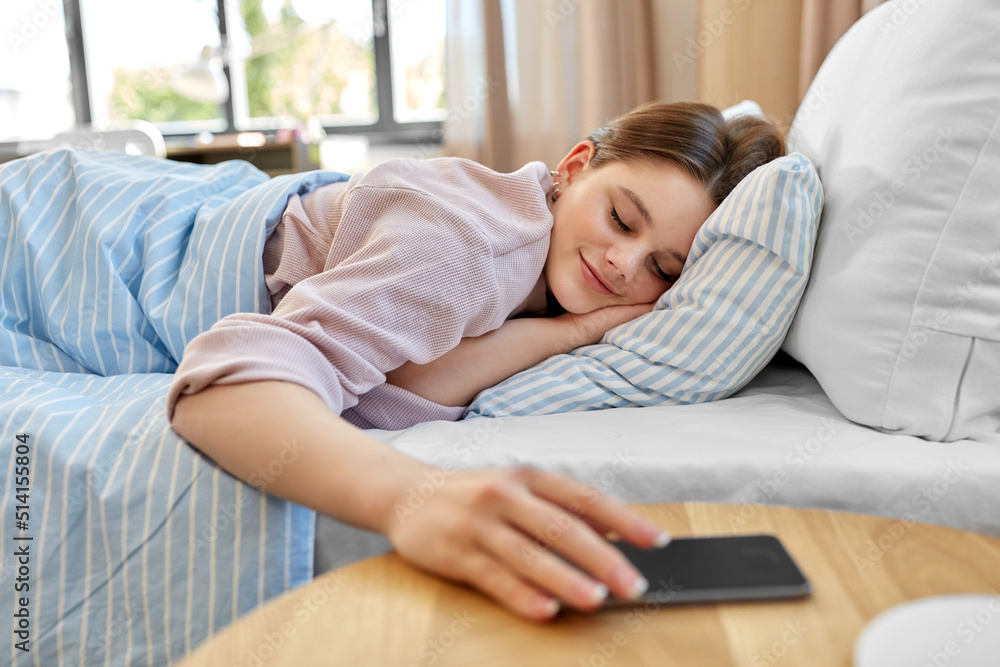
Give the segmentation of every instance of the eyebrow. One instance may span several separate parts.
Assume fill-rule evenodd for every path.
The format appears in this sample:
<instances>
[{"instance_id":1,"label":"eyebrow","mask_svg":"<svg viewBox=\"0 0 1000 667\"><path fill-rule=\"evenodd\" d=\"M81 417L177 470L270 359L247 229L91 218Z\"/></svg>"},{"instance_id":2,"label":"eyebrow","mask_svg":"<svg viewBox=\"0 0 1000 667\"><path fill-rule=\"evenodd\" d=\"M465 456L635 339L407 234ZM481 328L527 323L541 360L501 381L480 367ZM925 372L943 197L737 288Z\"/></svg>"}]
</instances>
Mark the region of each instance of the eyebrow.
<instances>
[{"instance_id":1,"label":"eyebrow","mask_svg":"<svg viewBox=\"0 0 1000 667\"><path fill-rule=\"evenodd\" d=\"M650 213L636 193L625 187L617 184L615 187L618 192L629 199L633 204L648 227L652 229L654 226ZM684 265L687 259L673 249L668 249L663 252Z\"/></svg>"}]
</instances>

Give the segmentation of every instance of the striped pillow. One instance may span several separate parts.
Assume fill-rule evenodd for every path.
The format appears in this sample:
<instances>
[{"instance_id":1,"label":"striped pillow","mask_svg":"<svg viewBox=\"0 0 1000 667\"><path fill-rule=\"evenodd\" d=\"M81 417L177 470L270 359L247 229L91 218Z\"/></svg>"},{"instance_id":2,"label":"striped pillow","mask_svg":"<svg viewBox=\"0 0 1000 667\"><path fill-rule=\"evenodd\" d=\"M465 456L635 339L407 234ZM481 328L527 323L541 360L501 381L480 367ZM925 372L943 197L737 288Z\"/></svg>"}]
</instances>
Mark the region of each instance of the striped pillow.
<instances>
[{"instance_id":1,"label":"striped pillow","mask_svg":"<svg viewBox=\"0 0 1000 667\"><path fill-rule=\"evenodd\" d=\"M558 354L479 393L464 413L463 418L545 414L622 407L701 403L728 397L749 382L779 350L808 281L823 199L821 182L813 164L799 152L763 164L742 180L699 230L678 282L661 296L653 311L607 332L600 344L584 346L568 354Z\"/></svg>"}]
</instances>

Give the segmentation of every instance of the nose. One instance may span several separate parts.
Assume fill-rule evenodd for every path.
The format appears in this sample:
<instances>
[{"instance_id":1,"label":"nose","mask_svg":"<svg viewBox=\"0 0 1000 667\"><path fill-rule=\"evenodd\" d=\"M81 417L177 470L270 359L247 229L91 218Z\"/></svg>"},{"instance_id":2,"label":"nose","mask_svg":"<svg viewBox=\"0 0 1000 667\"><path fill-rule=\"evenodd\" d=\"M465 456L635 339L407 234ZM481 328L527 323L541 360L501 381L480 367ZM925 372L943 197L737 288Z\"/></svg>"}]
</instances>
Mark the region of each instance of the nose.
<instances>
[{"instance_id":1,"label":"nose","mask_svg":"<svg viewBox=\"0 0 1000 667\"><path fill-rule=\"evenodd\" d=\"M607 251L606 258L610 265L609 270L620 276L622 282L628 284L635 278L638 271L642 265L642 258L645 252L636 244L613 244Z\"/></svg>"}]
</instances>

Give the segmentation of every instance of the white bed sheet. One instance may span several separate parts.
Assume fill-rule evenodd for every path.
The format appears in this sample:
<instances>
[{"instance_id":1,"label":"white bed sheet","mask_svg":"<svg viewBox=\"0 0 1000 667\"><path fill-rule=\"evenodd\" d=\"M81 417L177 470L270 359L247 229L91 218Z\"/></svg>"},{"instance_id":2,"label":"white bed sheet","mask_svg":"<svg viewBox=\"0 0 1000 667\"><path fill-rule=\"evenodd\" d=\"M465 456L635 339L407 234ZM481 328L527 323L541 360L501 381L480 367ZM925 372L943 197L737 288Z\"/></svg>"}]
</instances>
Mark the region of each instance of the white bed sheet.
<instances>
[{"instance_id":1,"label":"white bed sheet","mask_svg":"<svg viewBox=\"0 0 1000 667\"><path fill-rule=\"evenodd\" d=\"M496 467L525 463L578 478L629 503L696 501L825 508L945 525L1000 537L1000 433L949 443L932 442L911 436L884 433L850 422L834 407L812 375L782 352L748 386L728 399L699 405L612 409L579 413L426 423L395 432L372 429L366 432L404 453L448 469ZM392 544L384 537L320 516L318 520L315 571L320 572L389 550Z\"/></svg>"}]
</instances>

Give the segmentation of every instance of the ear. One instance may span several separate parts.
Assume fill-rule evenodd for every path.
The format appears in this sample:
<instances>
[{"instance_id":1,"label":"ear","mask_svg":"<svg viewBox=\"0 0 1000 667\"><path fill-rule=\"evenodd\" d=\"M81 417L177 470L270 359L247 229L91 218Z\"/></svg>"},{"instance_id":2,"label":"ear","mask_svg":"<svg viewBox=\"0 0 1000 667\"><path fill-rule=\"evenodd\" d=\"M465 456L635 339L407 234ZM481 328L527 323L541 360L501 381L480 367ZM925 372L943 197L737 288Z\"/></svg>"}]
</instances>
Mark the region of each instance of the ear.
<instances>
[{"instance_id":1,"label":"ear","mask_svg":"<svg viewBox=\"0 0 1000 667\"><path fill-rule=\"evenodd\" d=\"M574 179L579 174L587 167L591 158L596 150L596 147L592 141L586 140L577 144L562 160L557 167L564 185L569 185Z\"/></svg>"}]
</instances>

